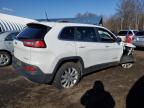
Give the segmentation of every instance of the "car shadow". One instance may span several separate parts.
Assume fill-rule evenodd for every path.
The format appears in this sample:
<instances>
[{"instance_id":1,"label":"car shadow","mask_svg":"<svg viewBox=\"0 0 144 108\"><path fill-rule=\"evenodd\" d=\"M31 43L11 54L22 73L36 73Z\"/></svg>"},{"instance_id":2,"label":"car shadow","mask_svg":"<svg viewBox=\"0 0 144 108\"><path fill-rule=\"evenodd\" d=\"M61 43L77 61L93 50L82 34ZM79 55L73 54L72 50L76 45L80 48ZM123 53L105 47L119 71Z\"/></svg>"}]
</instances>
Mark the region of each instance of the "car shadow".
<instances>
[{"instance_id":1,"label":"car shadow","mask_svg":"<svg viewBox=\"0 0 144 108\"><path fill-rule=\"evenodd\" d=\"M133 85L128 94L126 100L126 108L144 108L144 76L142 77Z\"/></svg>"},{"instance_id":2,"label":"car shadow","mask_svg":"<svg viewBox=\"0 0 144 108\"><path fill-rule=\"evenodd\" d=\"M144 51L144 48L142 47L136 47L135 50L142 51Z\"/></svg>"},{"instance_id":3,"label":"car shadow","mask_svg":"<svg viewBox=\"0 0 144 108\"><path fill-rule=\"evenodd\" d=\"M94 84L93 88L87 91L84 94L81 98L81 103L84 107L85 105L85 108L114 108L115 104L115 102L113 98L109 92L107 91L105 91L103 83L100 81L96 81Z\"/></svg>"}]
</instances>

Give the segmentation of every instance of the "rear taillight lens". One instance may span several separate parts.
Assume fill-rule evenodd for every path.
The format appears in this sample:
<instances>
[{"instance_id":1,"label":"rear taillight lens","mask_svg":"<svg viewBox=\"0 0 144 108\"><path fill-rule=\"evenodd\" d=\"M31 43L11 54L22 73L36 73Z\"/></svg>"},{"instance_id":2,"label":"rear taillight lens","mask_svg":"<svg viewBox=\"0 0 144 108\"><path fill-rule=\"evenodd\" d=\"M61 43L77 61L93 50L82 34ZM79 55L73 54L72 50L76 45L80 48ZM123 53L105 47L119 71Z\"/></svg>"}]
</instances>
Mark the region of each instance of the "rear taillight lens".
<instances>
[{"instance_id":1,"label":"rear taillight lens","mask_svg":"<svg viewBox=\"0 0 144 108\"><path fill-rule=\"evenodd\" d=\"M37 68L33 66L24 66L23 68L24 70L33 74L37 72Z\"/></svg>"},{"instance_id":2,"label":"rear taillight lens","mask_svg":"<svg viewBox=\"0 0 144 108\"><path fill-rule=\"evenodd\" d=\"M23 42L24 46L36 48L46 48L46 44L45 44L44 40L23 40Z\"/></svg>"}]
</instances>

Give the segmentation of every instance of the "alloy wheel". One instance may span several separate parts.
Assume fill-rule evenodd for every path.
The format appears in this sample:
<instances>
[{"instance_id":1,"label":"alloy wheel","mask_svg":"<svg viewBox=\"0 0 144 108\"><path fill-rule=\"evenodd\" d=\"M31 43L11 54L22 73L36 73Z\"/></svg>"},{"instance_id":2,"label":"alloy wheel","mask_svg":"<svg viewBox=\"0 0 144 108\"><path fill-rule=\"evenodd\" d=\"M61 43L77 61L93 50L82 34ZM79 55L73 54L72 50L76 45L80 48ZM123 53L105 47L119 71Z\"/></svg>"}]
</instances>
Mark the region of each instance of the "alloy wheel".
<instances>
[{"instance_id":1,"label":"alloy wheel","mask_svg":"<svg viewBox=\"0 0 144 108\"><path fill-rule=\"evenodd\" d=\"M76 69L72 67L73 68L69 68L64 71L61 77L61 84L64 88L68 88L72 87L77 83L79 75L78 71Z\"/></svg>"}]
</instances>

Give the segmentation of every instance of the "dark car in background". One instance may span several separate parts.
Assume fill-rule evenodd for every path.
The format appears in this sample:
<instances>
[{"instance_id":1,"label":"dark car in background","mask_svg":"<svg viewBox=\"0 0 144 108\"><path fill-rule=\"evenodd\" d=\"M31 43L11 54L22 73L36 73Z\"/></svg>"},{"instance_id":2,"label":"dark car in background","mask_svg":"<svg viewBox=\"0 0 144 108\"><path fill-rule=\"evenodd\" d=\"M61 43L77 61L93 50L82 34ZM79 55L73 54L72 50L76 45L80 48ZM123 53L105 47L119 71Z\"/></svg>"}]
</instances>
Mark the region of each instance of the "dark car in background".
<instances>
[{"instance_id":1,"label":"dark car in background","mask_svg":"<svg viewBox=\"0 0 144 108\"><path fill-rule=\"evenodd\" d=\"M135 34L133 44L137 47L144 47L144 31L139 31L141 32L138 32Z\"/></svg>"}]
</instances>

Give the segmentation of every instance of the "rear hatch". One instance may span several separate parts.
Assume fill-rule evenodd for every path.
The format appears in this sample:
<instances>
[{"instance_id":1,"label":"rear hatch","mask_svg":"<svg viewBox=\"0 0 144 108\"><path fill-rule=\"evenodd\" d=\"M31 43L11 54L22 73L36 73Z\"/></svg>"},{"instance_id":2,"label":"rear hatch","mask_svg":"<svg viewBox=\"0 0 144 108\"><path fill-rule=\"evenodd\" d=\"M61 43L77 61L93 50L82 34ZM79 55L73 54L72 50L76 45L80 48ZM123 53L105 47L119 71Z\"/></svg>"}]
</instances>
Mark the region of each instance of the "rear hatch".
<instances>
[{"instance_id":1,"label":"rear hatch","mask_svg":"<svg viewBox=\"0 0 144 108\"><path fill-rule=\"evenodd\" d=\"M46 34L51 28L47 26L39 24L33 23L29 23L25 29L15 38L14 43L14 56L20 60L26 63L30 63L31 57L31 49L34 48L46 48L46 44L45 43L44 38Z\"/></svg>"}]
</instances>

